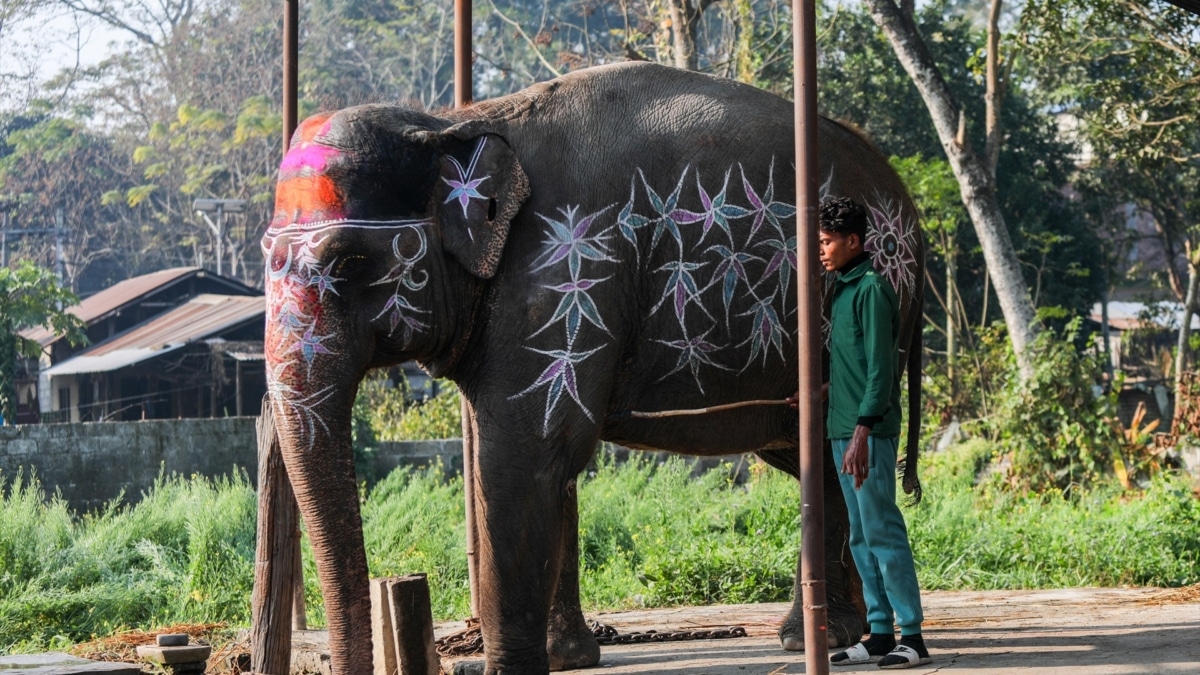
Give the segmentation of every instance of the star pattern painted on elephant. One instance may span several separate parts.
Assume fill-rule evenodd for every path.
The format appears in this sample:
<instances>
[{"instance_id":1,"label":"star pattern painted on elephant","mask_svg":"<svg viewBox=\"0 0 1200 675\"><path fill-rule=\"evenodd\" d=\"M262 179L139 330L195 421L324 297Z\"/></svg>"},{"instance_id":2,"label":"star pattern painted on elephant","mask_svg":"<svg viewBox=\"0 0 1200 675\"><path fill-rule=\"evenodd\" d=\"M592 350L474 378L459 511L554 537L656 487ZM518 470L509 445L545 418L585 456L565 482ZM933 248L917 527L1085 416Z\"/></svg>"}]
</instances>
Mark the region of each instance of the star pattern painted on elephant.
<instances>
[{"instance_id":1,"label":"star pattern painted on elephant","mask_svg":"<svg viewBox=\"0 0 1200 675\"><path fill-rule=\"evenodd\" d=\"M774 358L786 362L786 345L793 340L783 320L795 314L795 296L790 288L796 268L795 205L775 199L775 161L767 167L765 184L755 185L744 165L728 167L717 190L708 190L695 170L696 199L704 210L695 212L681 206L692 167L685 167L669 193L659 192L641 169L631 177L629 200L612 216L608 206L579 218L579 205L559 209L560 218L536 214L547 226L543 247L529 271L539 277L565 266L570 281L540 286L561 296L550 320L529 334L531 339L562 323L564 348L525 348L553 359L532 385L515 397L547 391L542 430L546 431L565 394L591 419L593 415L578 398L576 369L606 345L611 332L592 292L613 276L599 273L598 265L615 263L625 255L613 251L614 241L627 243L638 268L670 245L672 259L646 272L661 285L649 315L669 311L680 335L654 340L658 344L678 352L675 366L659 382L686 371L703 394L705 370L745 371L755 368L766 371ZM880 198L871 205L867 247L875 253L874 265L899 291L913 291L914 233L904 227L904 210ZM742 203L732 203L728 188L735 167L741 178ZM724 315L714 318L708 293L714 288ZM580 337L589 324L607 336L583 341ZM820 186L821 199L829 196L834 178L832 172ZM735 238L735 222L746 235L744 243ZM725 345L713 335L732 336ZM576 352L578 344L587 344L591 349ZM649 212L639 210L639 204L649 204ZM739 326L750 329L735 336Z\"/></svg>"},{"instance_id":2,"label":"star pattern painted on elephant","mask_svg":"<svg viewBox=\"0 0 1200 675\"><path fill-rule=\"evenodd\" d=\"M531 351L552 358L551 363L539 375L533 384L511 398L520 398L545 388L547 397L543 422L543 432L548 431L551 417L565 393L576 403L588 418L592 420L592 414L579 398L575 367L607 345L584 351L575 351L574 346L585 321L606 334L610 333L590 292L609 278L589 279L581 277L584 261L594 264L618 262L612 256L609 243L614 225L592 232L599 218L612 209L611 205L579 218L579 205L559 209L560 219L537 214L547 226L542 251L533 262L532 272L536 274L548 269L566 266L570 281L554 284L539 284L543 288L561 296L550 319L532 333L533 337L561 323L564 329L565 349L544 350L526 346Z\"/></svg>"},{"instance_id":3,"label":"star pattern painted on elephant","mask_svg":"<svg viewBox=\"0 0 1200 675\"><path fill-rule=\"evenodd\" d=\"M453 201L457 201L462 209L463 217L467 216L469 203L473 199L487 199L478 190L479 186L485 181L489 179L491 175L486 175L476 178L475 173L479 159L487 141L486 137L479 140L466 169L454 156L446 155L456 170L457 178L442 178L452 189L442 203L448 204ZM473 237L468 229L468 235Z\"/></svg>"}]
</instances>

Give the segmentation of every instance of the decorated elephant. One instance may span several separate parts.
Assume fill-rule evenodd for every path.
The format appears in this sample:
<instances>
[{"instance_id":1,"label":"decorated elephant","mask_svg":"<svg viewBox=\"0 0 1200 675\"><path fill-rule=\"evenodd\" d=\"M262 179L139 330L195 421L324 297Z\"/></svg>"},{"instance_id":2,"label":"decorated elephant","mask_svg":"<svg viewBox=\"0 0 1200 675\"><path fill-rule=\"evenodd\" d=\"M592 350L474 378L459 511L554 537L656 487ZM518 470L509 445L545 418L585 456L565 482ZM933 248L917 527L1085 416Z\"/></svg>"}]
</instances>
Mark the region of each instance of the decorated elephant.
<instances>
[{"instance_id":1,"label":"decorated elephant","mask_svg":"<svg viewBox=\"0 0 1200 675\"><path fill-rule=\"evenodd\" d=\"M267 361L270 394L284 458L315 552L326 607L333 672L357 675L371 671L368 581L351 447L351 406L365 372L415 358L430 374L457 382L464 402L464 437L477 459L471 485L479 524L478 601L489 673L528 673L597 664L600 652L579 610L576 481L602 439L630 447L702 455L751 452L795 477L798 468L795 412L782 405L754 406L696 416L643 419L630 411L684 410L755 399L782 400L797 388L793 105L769 93L727 80L640 62L582 70L508 96L436 116L399 106L369 105L311 117L300 125L280 169L274 217L263 240L267 269ZM917 364L923 251L916 213L900 179L872 146L846 125L820 121L821 193L860 199L872 215L867 249L899 294L903 319L901 342ZM825 478L830 643L845 646L861 637L866 621L845 541L849 527L830 459ZM785 649L802 648L800 592L779 633ZM908 470L916 470L911 424Z\"/></svg>"}]
</instances>

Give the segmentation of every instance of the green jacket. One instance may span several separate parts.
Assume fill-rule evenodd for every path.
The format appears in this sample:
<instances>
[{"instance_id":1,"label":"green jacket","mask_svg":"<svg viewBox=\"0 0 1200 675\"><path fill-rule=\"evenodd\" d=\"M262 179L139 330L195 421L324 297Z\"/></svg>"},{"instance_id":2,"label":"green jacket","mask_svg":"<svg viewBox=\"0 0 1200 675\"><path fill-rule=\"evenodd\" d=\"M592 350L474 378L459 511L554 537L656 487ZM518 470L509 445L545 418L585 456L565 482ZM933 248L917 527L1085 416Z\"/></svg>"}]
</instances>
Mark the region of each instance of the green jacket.
<instances>
[{"instance_id":1,"label":"green jacket","mask_svg":"<svg viewBox=\"0 0 1200 675\"><path fill-rule=\"evenodd\" d=\"M850 438L859 423L871 426L871 436L896 437L900 430L900 375L898 342L899 326L898 299L890 282L876 272L867 256L849 262L836 278L831 310L829 405L826 424L826 436L832 439Z\"/></svg>"}]
</instances>

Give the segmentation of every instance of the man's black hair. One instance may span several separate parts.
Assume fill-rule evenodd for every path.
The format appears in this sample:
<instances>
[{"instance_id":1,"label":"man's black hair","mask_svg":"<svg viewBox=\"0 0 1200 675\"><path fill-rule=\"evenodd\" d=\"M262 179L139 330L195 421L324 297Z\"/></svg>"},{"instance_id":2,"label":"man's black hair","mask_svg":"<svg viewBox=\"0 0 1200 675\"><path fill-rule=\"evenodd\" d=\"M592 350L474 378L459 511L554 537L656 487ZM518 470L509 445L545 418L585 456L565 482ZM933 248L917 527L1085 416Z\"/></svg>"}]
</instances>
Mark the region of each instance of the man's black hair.
<instances>
[{"instance_id":1,"label":"man's black hair","mask_svg":"<svg viewBox=\"0 0 1200 675\"><path fill-rule=\"evenodd\" d=\"M860 242L865 244L867 229L866 211L858 202L846 197L824 199L820 204L819 225L821 231L846 236L853 234L859 235Z\"/></svg>"}]
</instances>

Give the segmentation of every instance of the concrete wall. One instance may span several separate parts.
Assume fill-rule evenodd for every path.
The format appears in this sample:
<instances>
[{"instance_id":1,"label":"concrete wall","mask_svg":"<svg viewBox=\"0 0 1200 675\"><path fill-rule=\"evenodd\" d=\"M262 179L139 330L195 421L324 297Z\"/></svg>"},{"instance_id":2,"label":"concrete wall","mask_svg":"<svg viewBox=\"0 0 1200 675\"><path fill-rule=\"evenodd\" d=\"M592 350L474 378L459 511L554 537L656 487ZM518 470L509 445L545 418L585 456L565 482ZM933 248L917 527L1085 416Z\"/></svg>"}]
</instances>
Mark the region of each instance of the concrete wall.
<instances>
[{"instance_id":1,"label":"concrete wall","mask_svg":"<svg viewBox=\"0 0 1200 675\"><path fill-rule=\"evenodd\" d=\"M126 503L136 503L161 474L221 476L240 468L255 482L257 477L256 417L162 420L127 422L81 423L11 426L0 427L0 475L6 485L22 469L27 477L32 468L48 496L58 490L73 510L84 511L100 508L124 491ZM423 467L439 461L448 476L462 473L462 439L405 442L380 443L370 459L371 478L380 479L400 466ZM748 459L735 455L695 459L694 474L725 461L733 463L735 476L745 480ZM613 447L619 462L636 453ZM664 461L670 454L654 452L656 461Z\"/></svg>"},{"instance_id":2,"label":"concrete wall","mask_svg":"<svg viewBox=\"0 0 1200 675\"><path fill-rule=\"evenodd\" d=\"M77 511L97 509L124 492L127 503L137 502L161 473L190 476L196 474L212 477L227 475L240 467L254 482L257 475L257 444L254 417L228 418L8 426L0 427L0 474L6 484L20 472L34 471L47 495L60 491L64 499ZM380 444L370 462L375 478L381 478L399 466L425 466L440 460L448 475L462 472L461 439Z\"/></svg>"},{"instance_id":3,"label":"concrete wall","mask_svg":"<svg viewBox=\"0 0 1200 675\"><path fill-rule=\"evenodd\" d=\"M80 511L98 508L124 491L128 502L136 502L164 470L168 474L217 476L229 474L236 466L245 469L253 482L257 470L255 417L165 420L128 422L53 424L0 427L0 469L6 482L11 481L19 470L34 471L48 496L57 489L72 507Z\"/></svg>"}]
</instances>

